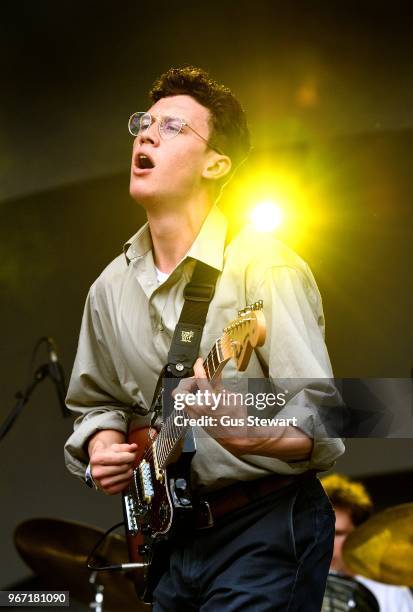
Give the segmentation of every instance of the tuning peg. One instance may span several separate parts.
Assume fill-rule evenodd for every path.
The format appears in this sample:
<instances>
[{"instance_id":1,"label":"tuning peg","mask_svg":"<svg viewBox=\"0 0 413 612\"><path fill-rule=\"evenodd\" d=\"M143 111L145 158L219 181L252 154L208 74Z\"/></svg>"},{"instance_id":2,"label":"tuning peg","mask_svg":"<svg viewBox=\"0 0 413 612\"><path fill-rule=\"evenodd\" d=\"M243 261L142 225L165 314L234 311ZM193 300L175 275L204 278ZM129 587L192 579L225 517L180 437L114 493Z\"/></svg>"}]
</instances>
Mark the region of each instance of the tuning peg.
<instances>
[{"instance_id":1,"label":"tuning peg","mask_svg":"<svg viewBox=\"0 0 413 612\"><path fill-rule=\"evenodd\" d=\"M263 300L259 300L254 303L250 305L245 308L238 311L238 317L242 317L251 312L254 311L263 309Z\"/></svg>"},{"instance_id":2,"label":"tuning peg","mask_svg":"<svg viewBox=\"0 0 413 612\"><path fill-rule=\"evenodd\" d=\"M250 308L252 311L261 310L263 309L263 300L259 300L252 304Z\"/></svg>"}]
</instances>

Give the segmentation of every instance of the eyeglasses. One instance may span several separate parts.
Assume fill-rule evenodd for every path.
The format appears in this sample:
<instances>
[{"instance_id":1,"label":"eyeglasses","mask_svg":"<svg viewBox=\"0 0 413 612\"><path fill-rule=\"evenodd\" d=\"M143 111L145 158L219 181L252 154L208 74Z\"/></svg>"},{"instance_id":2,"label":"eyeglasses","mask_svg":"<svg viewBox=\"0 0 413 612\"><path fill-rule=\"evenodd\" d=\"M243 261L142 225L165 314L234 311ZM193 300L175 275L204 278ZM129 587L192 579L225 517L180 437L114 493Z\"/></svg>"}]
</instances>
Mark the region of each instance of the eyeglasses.
<instances>
[{"instance_id":1,"label":"eyeglasses","mask_svg":"<svg viewBox=\"0 0 413 612\"><path fill-rule=\"evenodd\" d=\"M158 119L148 112L137 112L132 114L128 122L128 130L132 136L137 136L141 133L149 129L152 124L156 121L158 122L158 131L161 138L165 140L170 140L176 137L181 132L184 127L187 127L206 143L211 149L222 155L225 155L220 149L210 144L209 141L200 134L185 121L183 119L176 117L164 116Z\"/></svg>"}]
</instances>

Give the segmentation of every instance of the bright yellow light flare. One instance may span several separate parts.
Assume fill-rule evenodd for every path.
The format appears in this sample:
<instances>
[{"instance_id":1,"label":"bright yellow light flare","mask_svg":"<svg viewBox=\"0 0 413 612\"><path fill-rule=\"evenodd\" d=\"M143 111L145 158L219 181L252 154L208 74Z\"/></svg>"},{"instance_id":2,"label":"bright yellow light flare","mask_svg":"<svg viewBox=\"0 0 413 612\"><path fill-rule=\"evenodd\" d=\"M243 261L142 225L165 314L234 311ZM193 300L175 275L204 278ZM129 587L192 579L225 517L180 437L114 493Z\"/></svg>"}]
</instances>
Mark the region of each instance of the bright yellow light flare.
<instances>
[{"instance_id":1,"label":"bright yellow light flare","mask_svg":"<svg viewBox=\"0 0 413 612\"><path fill-rule=\"evenodd\" d=\"M252 223L257 231L264 232L271 232L277 229L283 223L284 217L284 212L280 206L270 200L262 202L252 209L250 216Z\"/></svg>"},{"instance_id":2,"label":"bright yellow light flare","mask_svg":"<svg viewBox=\"0 0 413 612\"><path fill-rule=\"evenodd\" d=\"M240 174L225 189L220 205L228 218L232 234L236 235L245 225L250 224L258 230L273 234L275 238L301 253L314 245L322 245L323 234L330 222L328 206L322 201L321 187L311 167L307 178L306 172L310 166L297 170L289 159L271 162L264 154ZM254 219L257 214L258 220Z\"/></svg>"}]
</instances>

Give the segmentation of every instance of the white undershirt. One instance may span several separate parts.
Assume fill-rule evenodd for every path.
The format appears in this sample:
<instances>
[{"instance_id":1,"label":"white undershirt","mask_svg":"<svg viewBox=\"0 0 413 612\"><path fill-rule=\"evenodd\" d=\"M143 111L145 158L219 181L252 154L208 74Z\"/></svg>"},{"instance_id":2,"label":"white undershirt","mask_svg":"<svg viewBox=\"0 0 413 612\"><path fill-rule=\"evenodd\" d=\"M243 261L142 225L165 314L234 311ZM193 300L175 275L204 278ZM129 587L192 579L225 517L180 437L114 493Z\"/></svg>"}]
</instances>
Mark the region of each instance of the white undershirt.
<instances>
[{"instance_id":1,"label":"white undershirt","mask_svg":"<svg viewBox=\"0 0 413 612\"><path fill-rule=\"evenodd\" d=\"M157 280L159 285L163 283L169 277L169 273L165 273L161 271L155 266Z\"/></svg>"},{"instance_id":2,"label":"white undershirt","mask_svg":"<svg viewBox=\"0 0 413 612\"><path fill-rule=\"evenodd\" d=\"M358 575L355 578L370 590L376 598L380 607L380 612L413 612L413 598L408 588L389 585L377 582Z\"/></svg>"}]
</instances>

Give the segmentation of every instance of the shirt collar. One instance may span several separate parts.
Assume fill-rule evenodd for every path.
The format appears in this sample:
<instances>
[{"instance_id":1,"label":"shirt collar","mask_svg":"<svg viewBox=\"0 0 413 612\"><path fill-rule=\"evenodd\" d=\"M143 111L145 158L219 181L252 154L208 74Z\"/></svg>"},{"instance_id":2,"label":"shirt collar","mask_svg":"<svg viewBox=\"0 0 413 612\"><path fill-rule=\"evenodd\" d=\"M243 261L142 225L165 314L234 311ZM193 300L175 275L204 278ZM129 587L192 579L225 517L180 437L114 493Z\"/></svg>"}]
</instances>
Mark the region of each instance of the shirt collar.
<instances>
[{"instance_id":1,"label":"shirt collar","mask_svg":"<svg viewBox=\"0 0 413 612\"><path fill-rule=\"evenodd\" d=\"M201 261L212 267L222 271L225 242L227 230L227 220L223 214L216 205L213 205L204 222L199 232L184 259L189 258ZM143 256L152 249L152 242L148 223L145 223L131 239L126 242L124 246L124 253L128 264L133 260Z\"/></svg>"},{"instance_id":2,"label":"shirt collar","mask_svg":"<svg viewBox=\"0 0 413 612\"><path fill-rule=\"evenodd\" d=\"M211 209L202 226L200 231L195 239L186 256L201 261L210 266L222 271L223 267L223 261L225 242L227 230L227 220L223 214L215 204Z\"/></svg>"},{"instance_id":3,"label":"shirt collar","mask_svg":"<svg viewBox=\"0 0 413 612\"><path fill-rule=\"evenodd\" d=\"M152 243L148 221L138 230L139 231L135 234L124 244L123 249L128 266L131 261L132 261L144 255L152 249Z\"/></svg>"}]
</instances>

